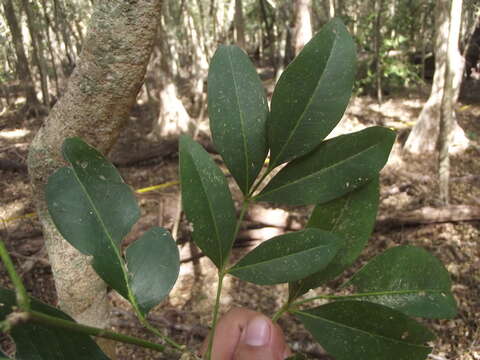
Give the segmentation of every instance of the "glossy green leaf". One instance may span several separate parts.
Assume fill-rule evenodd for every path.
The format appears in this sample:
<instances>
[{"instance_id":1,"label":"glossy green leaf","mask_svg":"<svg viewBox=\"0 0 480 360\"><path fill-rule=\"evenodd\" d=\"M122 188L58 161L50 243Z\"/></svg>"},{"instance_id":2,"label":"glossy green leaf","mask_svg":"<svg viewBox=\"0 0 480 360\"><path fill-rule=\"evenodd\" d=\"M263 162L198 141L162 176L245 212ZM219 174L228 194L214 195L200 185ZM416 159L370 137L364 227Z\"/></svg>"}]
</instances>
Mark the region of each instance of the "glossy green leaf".
<instances>
[{"instance_id":1,"label":"glossy green leaf","mask_svg":"<svg viewBox=\"0 0 480 360\"><path fill-rule=\"evenodd\" d=\"M344 239L343 244L334 258L323 270L297 282L289 284L291 298L295 298L307 292L334 278L352 265L361 252L368 240L373 230L377 213L379 198L379 182L377 177L366 185L342 197L321 205L317 205L310 218L307 227L317 228L340 234Z\"/></svg>"},{"instance_id":2,"label":"glossy green leaf","mask_svg":"<svg viewBox=\"0 0 480 360\"><path fill-rule=\"evenodd\" d=\"M128 270L130 277L129 283L138 305L141 311L146 314L164 298L169 293L176 281L178 276L180 266L178 249L174 240L169 232L162 228L152 228L126 249L126 258Z\"/></svg>"},{"instance_id":3,"label":"glossy green leaf","mask_svg":"<svg viewBox=\"0 0 480 360\"><path fill-rule=\"evenodd\" d=\"M55 224L63 237L82 253L93 256L92 265L101 278L126 298L128 298L128 288L122 267L119 246L124 237L130 230L133 224L138 220L140 213L134 194L130 187L124 183L114 166L107 161L99 152L78 138L70 138L65 140L62 148L64 157L72 166L59 169L49 179L46 188L46 198L49 211Z\"/></svg>"},{"instance_id":4,"label":"glossy green leaf","mask_svg":"<svg viewBox=\"0 0 480 360\"><path fill-rule=\"evenodd\" d=\"M431 349L423 344L435 338L433 334L426 328L404 314L378 304L358 301L340 301L321 306L311 310L299 311L295 314L317 341L321 344L323 348L337 360L367 360L378 359L401 360L425 360Z\"/></svg>"},{"instance_id":5,"label":"glossy green leaf","mask_svg":"<svg viewBox=\"0 0 480 360\"><path fill-rule=\"evenodd\" d=\"M395 134L392 130L381 127L371 127L354 133L339 136L324 142L313 152L288 164L275 176L260 194L254 198L258 201L267 201L294 205L317 204L324 203L344 195L364 185L376 177L387 161L395 139Z\"/></svg>"},{"instance_id":6,"label":"glossy green leaf","mask_svg":"<svg viewBox=\"0 0 480 360\"><path fill-rule=\"evenodd\" d=\"M288 282L297 280L305 277L324 268L333 258L342 244L342 238L338 235L321 230L312 228L297 232L290 233L273 238L263 243L254 249L239 261L234 267L229 270L229 273L243 280L262 285L268 285Z\"/></svg>"},{"instance_id":7,"label":"glossy green leaf","mask_svg":"<svg viewBox=\"0 0 480 360\"><path fill-rule=\"evenodd\" d=\"M26 323L15 326L10 333L16 345L16 351L15 360L108 360L108 358L100 349L90 336L66 330L43 326L38 324L30 323ZM16 306L15 292L0 288L0 321L4 320L6 316L12 312L12 307ZM37 300L32 299L31 304L33 310L52 316L66 320L73 321L69 316L59 310L49 306Z\"/></svg>"},{"instance_id":8,"label":"glossy green leaf","mask_svg":"<svg viewBox=\"0 0 480 360\"><path fill-rule=\"evenodd\" d=\"M218 268L222 268L233 244L236 221L235 209L225 176L203 148L187 136L181 136L180 141L180 173L183 208L187 218L193 227L193 240L211 260L215 263Z\"/></svg>"},{"instance_id":9,"label":"glossy green leaf","mask_svg":"<svg viewBox=\"0 0 480 360\"><path fill-rule=\"evenodd\" d=\"M149 231L141 238L127 249L127 257L129 261L128 271L120 251L120 244L138 218L140 213L133 191L123 181L116 169L96 150L78 138L65 139L63 147L63 155L72 166L62 168L50 177L46 189L46 195L49 211L56 226L64 238L82 253L92 256L92 266L104 281L128 300L145 315L152 307L158 304L171 288L177 277L179 264L178 251L172 238L164 229L156 228Z\"/></svg>"},{"instance_id":10,"label":"glossy green leaf","mask_svg":"<svg viewBox=\"0 0 480 360\"><path fill-rule=\"evenodd\" d=\"M238 47L233 46L220 46L213 57L210 65L208 77L208 103L211 132L215 146L242 191L246 194L250 188L261 169L267 154L266 124L268 113L268 105L264 89L253 65L247 55Z\"/></svg>"},{"instance_id":11,"label":"glossy green leaf","mask_svg":"<svg viewBox=\"0 0 480 360\"><path fill-rule=\"evenodd\" d=\"M450 291L451 281L447 271L438 259L423 249L410 246L399 246L390 249L376 257L361 269L345 286L354 285L358 292L362 294L359 298L384 305L395 309L411 316L433 318L453 318L456 314L456 303Z\"/></svg>"},{"instance_id":12,"label":"glossy green leaf","mask_svg":"<svg viewBox=\"0 0 480 360\"><path fill-rule=\"evenodd\" d=\"M341 118L347 106L351 93L356 70L356 57L355 44L342 22L338 19L334 19L325 26L303 49L290 65L285 69L274 90L271 105L271 115L268 121L268 136L271 153L271 167L275 166L308 153L318 146L337 124Z\"/></svg>"}]
</instances>

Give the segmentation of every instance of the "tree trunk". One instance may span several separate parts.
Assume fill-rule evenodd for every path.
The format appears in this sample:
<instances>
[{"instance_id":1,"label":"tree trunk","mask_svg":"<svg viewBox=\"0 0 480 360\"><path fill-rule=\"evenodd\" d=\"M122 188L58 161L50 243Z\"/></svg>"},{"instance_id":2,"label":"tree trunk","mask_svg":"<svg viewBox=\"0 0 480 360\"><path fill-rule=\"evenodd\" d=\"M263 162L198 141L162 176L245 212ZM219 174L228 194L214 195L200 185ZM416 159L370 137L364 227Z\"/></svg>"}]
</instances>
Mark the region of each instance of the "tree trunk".
<instances>
[{"instance_id":1,"label":"tree trunk","mask_svg":"<svg viewBox=\"0 0 480 360\"><path fill-rule=\"evenodd\" d=\"M445 75L447 59L447 53L448 35L450 24L449 20L450 12L450 0L437 0L435 17L436 21L435 51L435 72L430 96L423 108L420 115L407 140L404 149L414 154L421 153L433 153L435 150L439 132L440 109L445 83ZM464 64L464 60L459 51L457 46L452 51L455 55L455 67L451 69L454 73L453 84L453 102L455 103L458 97L463 73ZM453 139L450 147L450 151L458 151L464 149L468 146L468 140L465 134L456 121L454 121L452 135Z\"/></svg>"},{"instance_id":2,"label":"tree trunk","mask_svg":"<svg viewBox=\"0 0 480 360\"><path fill-rule=\"evenodd\" d=\"M269 17L267 13L267 8L264 0L260 0L260 10L263 21L265 25L265 29L267 34L270 62L273 68L275 76L278 68L276 58L276 41L274 33L274 26L275 20L273 16ZM263 37L260 38L260 43L263 43Z\"/></svg>"},{"instance_id":3,"label":"tree trunk","mask_svg":"<svg viewBox=\"0 0 480 360\"><path fill-rule=\"evenodd\" d=\"M66 62L63 63L63 70L65 77L69 77L75 66L75 61L74 54L70 39L67 32L66 15L61 0L53 0L54 9L55 25L55 29L57 40L59 44L63 41L66 58Z\"/></svg>"},{"instance_id":4,"label":"tree trunk","mask_svg":"<svg viewBox=\"0 0 480 360\"><path fill-rule=\"evenodd\" d=\"M335 12L335 0L328 0L328 6L329 14L329 18L332 19L336 16Z\"/></svg>"},{"instance_id":5,"label":"tree trunk","mask_svg":"<svg viewBox=\"0 0 480 360\"><path fill-rule=\"evenodd\" d=\"M447 47L447 54L443 94L441 103L440 120L440 126L438 142L439 146L438 172L439 180L439 188L440 200L444 206L449 205L449 185L450 169L449 148L451 141L451 133L453 126L454 116L454 94L453 81L455 76L456 56L456 50L458 53L458 47L461 23L462 5L462 0L452 0L450 7L450 24L448 33L446 36L448 40Z\"/></svg>"},{"instance_id":6,"label":"tree trunk","mask_svg":"<svg viewBox=\"0 0 480 360\"><path fill-rule=\"evenodd\" d=\"M236 41L237 45L243 49L245 49L245 27L244 22L243 9L242 0L235 0L235 19L234 17L235 25Z\"/></svg>"},{"instance_id":7,"label":"tree trunk","mask_svg":"<svg viewBox=\"0 0 480 360\"><path fill-rule=\"evenodd\" d=\"M47 72L47 68L43 48L43 42L41 38L41 32L35 19L35 14L34 16L32 6L28 0L22 0L22 4L24 9L27 16L27 23L30 35L34 58L37 67L39 72L42 94L43 104L47 107L49 107L49 101L50 103L48 88Z\"/></svg>"},{"instance_id":8,"label":"tree trunk","mask_svg":"<svg viewBox=\"0 0 480 360\"><path fill-rule=\"evenodd\" d=\"M160 70L154 70L154 77L159 87L159 92L158 96L159 106L158 118L154 120L151 132L149 133L148 138L152 140L158 140L165 137L175 136L181 133L188 132L190 124L190 117L183 104L179 96L175 82L175 78L176 72L173 65L176 61L173 61L172 51L174 51L174 44L169 43L169 36L167 27L165 23L165 17L162 16L160 23L158 37L157 36L156 54L154 62L152 63L153 67ZM168 11L167 3L163 2L163 11Z\"/></svg>"},{"instance_id":9,"label":"tree trunk","mask_svg":"<svg viewBox=\"0 0 480 360\"><path fill-rule=\"evenodd\" d=\"M295 56L298 55L308 41L311 39L312 35L311 14L310 13L311 0L295 0L295 16L294 41Z\"/></svg>"},{"instance_id":10,"label":"tree trunk","mask_svg":"<svg viewBox=\"0 0 480 360\"><path fill-rule=\"evenodd\" d=\"M375 0L375 10L376 14L375 19L375 37L374 41L375 55L375 60L376 82L376 89L377 101L380 106L382 103L382 78L383 74L381 54L381 46L382 42L381 25L384 0Z\"/></svg>"},{"instance_id":11,"label":"tree trunk","mask_svg":"<svg viewBox=\"0 0 480 360\"><path fill-rule=\"evenodd\" d=\"M39 103L36 93L32 76L28 63L23 43L23 37L16 17L12 0L4 0L3 2L6 20L11 33L17 57L16 66L16 70L26 96L26 102L28 106L37 106Z\"/></svg>"},{"instance_id":12,"label":"tree trunk","mask_svg":"<svg viewBox=\"0 0 480 360\"><path fill-rule=\"evenodd\" d=\"M61 97L60 96L60 87L59 82L56 65L55 57L52 45L52 40L50 34L51 21L47 11L46 0L42 0L41 3L42 4L43 16L45 21L46 29L45 27L46 41L50 58L53 79L55 84L55 93L57 98Z\"/></svg>"},{"instance_id":13,"label":"tree trunk","mask_svg":"<svg viewBox=\"0 0 480 360\"><path fill-rule=\"evenodd\" d=\"M78 135L105 154L112 147L136 100L136 96L141 86L152 48L160 9L160 0L139 0L126 2L122 0L96 1L93 14L90 20L88 34L78 63L69 81L68 90L52 110L47 120L36 135L29 149L28 165L38 213L42 224L45 239L55 281L60 307L80 322L99 327L106 326L108 318L108 303L106 295L106 286L91 268L89 259L77 251L64 240L55 227L48 212L44 196L44 188L49 176L65 163L61 157L61 147L65 138Z\"/></svg>"}]
</instances>

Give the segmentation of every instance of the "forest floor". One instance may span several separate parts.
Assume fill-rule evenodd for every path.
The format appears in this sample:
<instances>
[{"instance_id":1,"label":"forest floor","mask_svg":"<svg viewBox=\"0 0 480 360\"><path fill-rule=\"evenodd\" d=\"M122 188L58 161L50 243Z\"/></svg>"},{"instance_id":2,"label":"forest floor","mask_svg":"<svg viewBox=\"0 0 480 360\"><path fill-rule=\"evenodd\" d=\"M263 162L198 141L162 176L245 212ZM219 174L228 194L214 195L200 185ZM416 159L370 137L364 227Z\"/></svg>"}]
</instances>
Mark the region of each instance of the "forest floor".
<instances>
[{"instance_id":1,"label":"forest floor","mask_svg":"<svg viewBox=\"0 0 480 360\"><path fill-rule=\"evenodd\" d=\"M390 247L409 244L424 248L439 258L451 274L454 294L459 306L458 317L448 320L422 320L432 328L439 337L431 343L433 349L431 360L480 360L480 219L462 222L450 221L408 225L383 223L377 227L367 247L355 265L340 278L312 293L329 293L369 259ZM150 226L160 225L170 229L179 223L178 241L181 245L182 266L179 280L171 295L152 312L151 320L178 341L197 349L207 334L216 287L216 275L211 263L190 245L188 228L184 219L178 216L178 185L137 195L143 216L124 243L129 243ZM438 206L435 158L427 156L413 157L401 152L401 146L425 100L417 97L392 97L380 107L369 97L356 97L352 101L345 116L336 132L348 132L372 125L383 125L397 129L399 136L388 164L381 174L381 201L378 219L392 219L419 209ZM0 218L3 222L2 234L30 293L48 303L55 304L56 298L52 276L39 224L35 216L28 176L25 170L0 169ZM125 165L119 168L127 183L137 189L177 180L177 154L174 146L170 149L145 140L152 121L149 110L145 106L136 108L127 127L110 156L114 162ZM460 103L457 110L459 122L471 140L472 145L465 152L452 156L451 204L480 207L480 104ZM299 207L274 208L260 203L249 210L245 227L241 230L234 256L238 257L264 239L304 225L311 208ZM261 287L228 278L225 283L221 307L222 313L233 307L245 307L272 315L286 299L287 289L285 285ZM0 116L0 159L24 164L30 142L41 123L41 119L22 119L9 112ZM285 316L278 321L285 331L290 345L294 350L304 352L312 359L329 359L293 317ZM155 340L136 321L126 302L111 291L112 325L116 330ZM118 345L119 360L142 359L168 359L163 355L125 345ZM0 267L0 286L10 287L9 279ZM1 342L8 352L14 350L4 334ZM231 181L232 192L238 197L238 191ZM128 165L126 159L138 159Z\"/></svg>"}]
</instances>

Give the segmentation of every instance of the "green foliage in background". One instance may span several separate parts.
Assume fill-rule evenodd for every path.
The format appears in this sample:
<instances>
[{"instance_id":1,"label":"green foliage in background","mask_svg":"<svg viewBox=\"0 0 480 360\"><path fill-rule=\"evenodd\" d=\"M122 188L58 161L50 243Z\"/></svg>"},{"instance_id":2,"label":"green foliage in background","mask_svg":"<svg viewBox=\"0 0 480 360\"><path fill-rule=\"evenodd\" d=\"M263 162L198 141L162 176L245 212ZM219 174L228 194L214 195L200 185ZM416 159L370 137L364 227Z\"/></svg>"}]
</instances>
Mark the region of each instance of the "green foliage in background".
<instances>
[{"instance_id":1,"label":"green foliage in background","mask_svg":"<svg viewBox=\"0 0 480 360\"><path fill-rule=\"evenodd\" d=\"M214 143L243 195L241 213L237 216L226 176L203 147L188 136L181 137L179 147L180 164L179 171L184 212L193 229L193 240L218 268L219 285L206 359L210 359L224 276L234 276L257 285L289 284L289 299L273 317L274 322L287 312L295 316L324 348L338 360L423 360L432 349L426 344L434 338L433 333L411 317L448 318L455 316L457 307L450 291L451 284L448 273L437 259L422 249L409 246L393 247L373 259L342 286L354 288L354 292L304 297L307 292L339 276L355 262L373 230L379 199L379 172L386 163L396 135L389 128L375 127L325 140L341 118L347 106L354 82L356 57L354 44L341 21L333 20L318 33L284 72L274 90L270 112L260 79L246 54L235 46L221 46L210 63L208 93L211 128ZM68 242L83 253L92 257L92 265L103 280L130 302L141 323L163 339L165 344L181 352L187 350L151 326L146 319L147 313L169 293L178 276L179 258L177 246L167 230L155 226L123 251L120 245L139 217L140 212L132 191L123 181L115 168L100 153L78 138L70 138L64 142L63 155L69 166L60 169L50 178L46 191L49 210L55 225ZM0 311L5 326L10 324L11 314L24 315L27 319L10 330L17 345L17 359L105 359L89 335L96 335L93 330L81 332L79 326L59 311L33 301L32 308L13 309L15 302L12 292L1 290L0 299L5 304ZM306 229L268 239L234 264L230 255L242 221L251 203L261 201L291 205L315 205ZM66 323L78 338L78 349L73 345L67 332L55 335ZM110 335L115 339L161 350L156 344ZM42 334L41 342L29 333L36 325ZM329 300L326 304L315 307L307 306L317 299ZM51 355L51 345L56 343L55 354ZM269 165L263 166L269 150ZM292 359L304 359L301 354Z\"/></svg>"}]
</instances>

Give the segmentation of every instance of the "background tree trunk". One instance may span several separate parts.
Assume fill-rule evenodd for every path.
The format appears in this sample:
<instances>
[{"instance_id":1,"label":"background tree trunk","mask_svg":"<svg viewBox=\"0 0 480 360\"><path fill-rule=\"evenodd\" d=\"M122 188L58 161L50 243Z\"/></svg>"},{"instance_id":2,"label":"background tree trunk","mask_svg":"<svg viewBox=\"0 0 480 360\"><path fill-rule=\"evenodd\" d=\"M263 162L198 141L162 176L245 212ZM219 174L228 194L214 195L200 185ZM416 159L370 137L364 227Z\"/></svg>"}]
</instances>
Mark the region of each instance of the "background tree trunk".
<instances>
[{"instance_id":1,"label":"background tree trunk","mask_svg":"<svg viewBox=\"0 0 480 360\"><path fill-rule=\"evenodd\" d=\"M82 255L65 241L55 227L48 213L44 196L44 187L50 175L65 163L61 157L61 145L66 137L77 136L81 137L104 153L108 152L114 143L130 112L142 83L154 40L160 8L160 0L139 0L126 2L122 0L105 0L95 2L94 12L90 20L88 33L80 59L70 79L68 90L52 110L47 120L34 138L29 151L28 164L33 190L55 281L60 307L80 322L101 327L107 325L108 313L108 303L106 295L106 286L95 273L89 264L88 258Z\"/></svg>"},{"instance_id":2,"label":"background tree trunk","mask_svg":"<svg viewBox=\"0 0 480 360\"><path fill-rule=\"evenodd\" d=\"M310 8L311 4L311 0L296 0L295 5L295 16L294 39L294 43L295 55L298 55L305 45L312 37L311 12Z\"/></svg>"},{"instance_id":3,"label":"background tree trunk","mask_svg":"<svg viewBox=\"0 0 480 360\"><path fill-rule=\"evenodd\" d=\"M158 140L164 137L173 136L182 133L188 132L190 124L190 117L180 98L175 81L178 74L178 70L173 55L176 53L174 44L170 42L168 30L166 22L168 17L162 16L160 22L159 30L155 50L155 58L152 64L156 69L152 69L156 83L159 88L158 99L158 105L159 107L158 116L154 121L151 131L147 137L152 140ZM168 12L167 2L163 2L163 12ZM195 28L196 32L202 30ZM198 43L192 45L199 46Z\"/></svg>"},{"instance_id":4,"label":"background tree trunk","mask_svg":"<svg viewBox=\"0 0 480 360\"><path fill-rule=\"evenodd\" d=\"M243 49L245 49L245 28L243 12L243 7L242 0L235 0L235 23L236 41L237 45Z\"/></svg>"},{"instance_id":5,"label":"background tree trunk","mask_svg":"<svg viewBox=\"0 0 480 360\"><path fill-rule=\"evenodd\" d=\"M407 139L404 148L407 151L413 153L431 153L435 151L439 132L440 109L445 83L445 75L447 58L448 36L450 24L450 6L451 0L437 0L436 7L436 18L435 57L435 72L430 97L424 106L416 123ZM451 69L455 73L453 79L453 102L455 103L458 97L463 73L464 61L456 45L451 54L455 57L455 67ZM453 138L451 148L462 149L468 147L468 140L465 134L455 120L453 126Z\"/></svg>"},{"instance_id":6,"label":"background tree trunk","mask_svg":"<svg viewBox=\"0 0 480 360\"><path fill-rule=\"evenodd\" d=\"M378 104L381 105L382 103L382 97L383 93L382 88L382 78L383 74L382 63L382 56L381 52L382 40L382 33L381 29L382 23L382 14L383 10L384 0L375 0L375 13L376 11L375 20L374 45L375 51L375 60L376 82L376 95Z\"/></svg>"},{"instance_id":7,"label":"background tree trunk","mask_svg":"<svg viewBox=\"0 0 480 360\"><path fill-rule=\"evenodd\" d=\"M15 48L17 58L16 65L16 71L26 95L26 103L30 106L37 106L39 103L35 90L32 74L28 65L28 61L23 44L23 37L17 19L12 1L13 0L4 0L3 3L8 26L10 30Z\"/></svg>"},{"instance_id":8,"label":"background tree trunk","mask_svg":"<svg viewBox=\"0 0 480 360\"><path fill-rule=\"evenodd\" d=\"M451 135L454 119L454 108L455 98L453 83L455 75L456 59L456 50L458 53L458 47L461 23L462 5L462 0L453 0L450 6L450 24L448 34L446 34L448 41L444 86L441 104L440 118L439 143L439 161L438 168L439 180L440 200L444 206L449 205L449 183L450 171L449 148L451 141Z\"/></svg>"},{"instance_id":9,"label":"background tree trunk","mask_svg":"<svg viewBox=\"0 0 480 360\"><path fill-rule=\"evenodd\" d=\"M329 18L332 19L336 16L336 13L335 0L328 0L328 6L329 14Z\"/></svg>"},{"instance_id":10,"label":"background tree trunk","mask_svg":"<svg viewBox=\"0 0 480 360\"><path fill-rule=\"evenodd\" d=\"M47 74L47 69L46 62L44 56L43 46L43 42L41 38L41 30L37 25L35 15L34 15L32 6L28 0L22 0L22 4L24 9L27 16L27 23L31 39L31 43L33 48L33 53L35 62L40 76L40 80L42 93L43 104L47 107L49 107L49 96Z\"/></svg>"}]
</instances>

